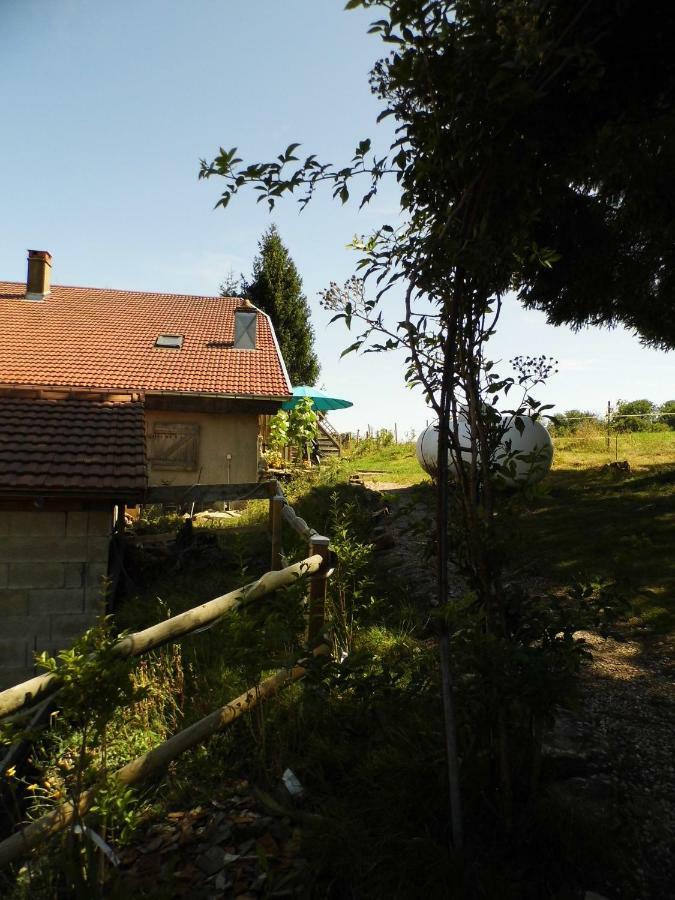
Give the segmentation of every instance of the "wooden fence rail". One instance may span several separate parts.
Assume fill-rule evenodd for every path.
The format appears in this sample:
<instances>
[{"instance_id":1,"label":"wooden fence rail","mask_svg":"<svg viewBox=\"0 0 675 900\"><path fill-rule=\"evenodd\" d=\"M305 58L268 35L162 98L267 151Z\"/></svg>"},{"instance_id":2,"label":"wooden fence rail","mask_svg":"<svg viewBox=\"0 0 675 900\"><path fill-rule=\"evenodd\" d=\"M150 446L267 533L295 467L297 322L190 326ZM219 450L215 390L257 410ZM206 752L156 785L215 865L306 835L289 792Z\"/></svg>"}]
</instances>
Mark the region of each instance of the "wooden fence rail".
<instances>
[{"instance_id":1,"label":"wooden fence rail","mask_svg":"<svg viewBox=\"0 0 675 900\"><path fill-rule=\"evenodd\" d=\"M318 534L288 503L279 485L275 494L269 498L270 507L269 518L272 549L271 554L271 570L279 569L285 562L282 544L282 526L284 522L300 536L309 542L309 557L320 556L323 561L317 573L310 581L307 638L311 646L321 634L325 623L325 611L328 579L330 575L331 555L328 537Z\"/></svg>"},{"instance_id":2,"label":"wooden fence rail","mask_svg":"<svg viewBox=\"0 0 675 900\"><path fill-rule=\"evenodd\" d=\"M227 704L182 730L157 747L136 758L115 772L114 779L122 785L132 785L164 770L170 762L186 751L207 739L262 701L276 694L281 688L304 677L307 670L306 664L299 663L292 668L279 671ZM100 787L92 787L81 794L76 804L71 801L65 802L49 813L30 823L0 843L0 868L5 866L52 835L63 829L86 814L92 806ZM329 653L327 645L321 645L314 650L313 655L317 656Z\"/></svg>"},{"instance_id":3,"label":"wooden fence rail","mask_svg":"<svg viewBox=\"0 0 675 900\"><path fill-rule=\"evenodd\" d=\"M277 571L267 572L254 582L209 601L143 630L126 636L117 643L114 652L123 658L139 655L188 634L213 622L236 609L243 603L247 603L294 583L300 578L318 573L325 566L324 555L317 553L306 559ZM38 702L59 688L60 680L57 672L40 675L0 692L0 718L23 707Z\"/></svg>"},{"instance_id":4,"label":"wooden fence rail","mask_svg":"<svg viewBox=\"0 0 675 900\"><path fill-rule=\"evenodd\" d=\"M250 494L259 498L269 498L270 506L269 518L272 547L271 570L253 582L140 631L121 638L112 651L121 658L137 656L206 627L241 606L292 584L306 576L309 580L308 619L307 637L310 647L317 642L324 629L327 580L330 575L331 556L328 538L319 534L294 512L276 482L268 482L251 488ZM175 735L159 746L123 766L114 776L122 785L134 784L165 768L168 762L223 728L261 701L273 695L284 686L302 678L306 672L306 665L298 664L290 669L283 669L224 706ZM0 842L0 868L86 814L91 807L98 789L94 787L81 794L76 805L69 801ZM44 700L57 691L61 682L58 671L40 675L0 692L0 718ZM284 522L309 543L309 556L293 565L285 565L281 539ZM190 499L203 501L207 494L197 486L188 489ZM154 502L168 501L170 492L156 491ZM312 651L315 656L331 652L324 642ZM181 501L186 498L182 488Z\"/></svg>"},{"instance_id":5,"label":"wooden fence rail","mask_svg":"<svg viewBox=\"0 0 675 900\"><path fill-rule=\"evenodd\" d=\"M147 488L144 500L144 504L176 504L187 506L193 503L205 504L223 501L230 501L256 499L266 499L274 494L277 488L277 482L271 479L266 481L249 483L227 484L186 485L154 486Z\"/></svg>"}]
</instances>

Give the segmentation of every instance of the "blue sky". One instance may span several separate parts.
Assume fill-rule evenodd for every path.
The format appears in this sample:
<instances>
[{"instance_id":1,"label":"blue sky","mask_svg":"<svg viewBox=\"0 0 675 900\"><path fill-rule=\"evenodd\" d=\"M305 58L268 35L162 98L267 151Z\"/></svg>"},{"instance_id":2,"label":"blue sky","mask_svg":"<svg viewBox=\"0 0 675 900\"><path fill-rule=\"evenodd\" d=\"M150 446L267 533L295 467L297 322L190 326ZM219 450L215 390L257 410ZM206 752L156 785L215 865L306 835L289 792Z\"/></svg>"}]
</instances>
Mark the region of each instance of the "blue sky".
<instances>
[{"instance_id":1,"label":"blue sky","mask_svg":"<svg viewBox=\"0 0 675 900\"><path fill-rule=\"evenodd\" d=\"M387 189L361 214L353 203L343 207L322 195L301 214L292 202L281 203L272 216L247 193L235 199L226 211L212 209L219 195L218 181L198 182L199 158L213 156L220 146L238 146L245 159L267 159L298 139L305 149L337 163L349 159L358 140L371 135L388 144L387 126L375 127L378 105L369 92L367 74L382 45L365 31L372 14L343 11L341 0L177 0L120 0L112 4L83 0L0 0L0 90L6 131L0 149L0 279L23 280L27 248L52 251L55 283L213 294L230 269L249 274L261 233L274 220L296 263L312 309L322 367L321 383L331 392L355 400L355 408L335 414L334 424L342 430L397 426L400 433L423 426L429 416L420 396L404 388L401 356L366 355L339 360L340 350L351 342L342 325L327 326L329 316L318 307L317 293L332 280L343 281L352 273L355 255L345 247L351 238L397 217L396 188ZM674 355L644 349L625 331L555 329L510 301L491 355L496 358L545 353L560 359L560 370L540 397L561 407L604 408L609 399L648 397L658 403L675 397Z\"/></svg>"}]
</instances>

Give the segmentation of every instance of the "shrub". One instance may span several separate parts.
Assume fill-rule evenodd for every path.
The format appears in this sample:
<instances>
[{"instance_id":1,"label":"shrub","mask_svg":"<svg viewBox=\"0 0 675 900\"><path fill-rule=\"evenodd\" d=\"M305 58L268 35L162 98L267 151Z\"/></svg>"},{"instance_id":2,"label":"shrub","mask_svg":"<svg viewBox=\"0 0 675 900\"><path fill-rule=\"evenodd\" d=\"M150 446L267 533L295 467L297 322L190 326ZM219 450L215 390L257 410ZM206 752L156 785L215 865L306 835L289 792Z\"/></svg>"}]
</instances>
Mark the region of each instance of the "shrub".
<instances>
[{"instance_id":1,"label":"shrub","mask_svg":"<svg viewBox=\"0 0 675 900\"><path fill-rule=\"evenodd\" d=\"M281 409L270 421L270 432L269 443L272 450L280 453L286 446L293 445L303 456L309 443L317 437L318 431L318 418L311 397L303 397L289 413Z\"/></svg>"},{"instance_id":2,"label":"shrub","mask_svg":"<svg viewBox=\"0 0 675 900\"><path fill-rule=\"evenodd\" d=\"M276 415L270 419L269 428L269 444L271 449L278 452L282 451L288 444L289 418L288 413L284 410L279 410Z\"/></svg>"},{"instance_id":3,"label":"shrub","mask_svg":"<svg viewBox=\"0 0 675 900\"><path fill-rule=\"evenodd\" d=\"M580 432L594 432L598 430L602 427L602 421L596 414L590 411L585 411L573 409L552 418L551 427L552 433L560 435L576 434Z\"/></svg>"},{"instance_id":4,"label":"shrub","mask_svg":"<svg viewBox=\"0 0 675 900\"><path fill-rule=\"evenodd\" d=\"M645 399L630 401L618 401L615 417L615 425L618 431L627 432L652 431L655 420L654 416L657 411L655 404Z\"/></svg>"},{"instance_id":5,"label":"shrub","mask_svg":"<svg viewBox=\"0 0 675 900\"><path fill-rule=\"evenodd\" d=\"M666 425L670 430L675 430L675 400L669 400L662 404L659 410L661 418L660 421Z\"/></svg>"},{"instance_id":6,"label":"shrub","mask_svg":"<svg viewBox=\"0 0 675 900\"><path fill-rule=\"evenodd\" d=\"M317 437L318 431L318 417L310 397L303 397L291 411L289 418L288 437L290 443L296 447L301 454L305 451L309 443Z\"/></svg>"}]
</instances>

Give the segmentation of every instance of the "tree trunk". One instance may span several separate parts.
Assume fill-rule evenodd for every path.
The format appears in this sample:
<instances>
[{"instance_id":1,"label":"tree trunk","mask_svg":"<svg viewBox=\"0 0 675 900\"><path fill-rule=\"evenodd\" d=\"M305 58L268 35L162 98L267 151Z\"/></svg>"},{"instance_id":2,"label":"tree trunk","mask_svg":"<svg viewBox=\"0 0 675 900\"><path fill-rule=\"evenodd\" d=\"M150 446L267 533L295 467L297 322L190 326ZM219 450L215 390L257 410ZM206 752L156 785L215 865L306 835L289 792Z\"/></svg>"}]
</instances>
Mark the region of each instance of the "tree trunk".
<instances>
[{"instance_id":1,"label":"tree trunk","mask_svg":"<svg viewBox=\"0 0 675 900\"><path fill-rule=\"evenodd\" d=\"M449 500L448 475L449 418L451 406L454 370L453 365L454 356L453 335L449 332L444 353L443 377L441 389L437 463L437 501L436 518L437 540L437 602L441 611L447 603L449 590L448 577L449 548L448 535L448 504ZM451 835L452 847L456 853L463 850L463 833L459 763L458 757L448 628L443 620L440 627L439 649L448 771Z\"/></svg>"}]
</instances>

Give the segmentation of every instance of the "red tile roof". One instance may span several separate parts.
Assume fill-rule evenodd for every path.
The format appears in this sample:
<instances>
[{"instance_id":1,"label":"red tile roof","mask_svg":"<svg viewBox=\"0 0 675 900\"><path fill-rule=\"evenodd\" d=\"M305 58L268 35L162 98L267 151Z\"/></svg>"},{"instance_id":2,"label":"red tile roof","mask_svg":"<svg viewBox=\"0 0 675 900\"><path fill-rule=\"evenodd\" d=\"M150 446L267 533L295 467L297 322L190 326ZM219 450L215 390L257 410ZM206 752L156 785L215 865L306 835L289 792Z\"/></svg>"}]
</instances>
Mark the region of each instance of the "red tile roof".
<instances>
[{"instance_id":1,"label":"red tile roof","mask_svg":"<svg viewBox=\"0 0 675 900\"><path fill-rule=\"evenodd\" d=\"M259 312L257 327L258 334L256 350L233 349L234 311L240 301L233 298L174 295L52 285L51 293L42 302L25 301L25 284L0 282L0 385L68 386L104 390L213 394L226 396L286 398L292 393L268 317ZM161 349L153 345L160 334L185 335L181 350Z\"/></svg>"},{"instance_id":2,"label":"red tile roof","mask_svg":"<svg viewBox=\"0 0 675 900\"><path fill-rule=\"evenodd\" d=\"M75 399L57 400L25 399L0 395L0 493L90 494L107 494L121 500L131 500L143 495L146 483L144 417L142 401L132 401L116 403Z\"/></svg>"}]
</instances>

